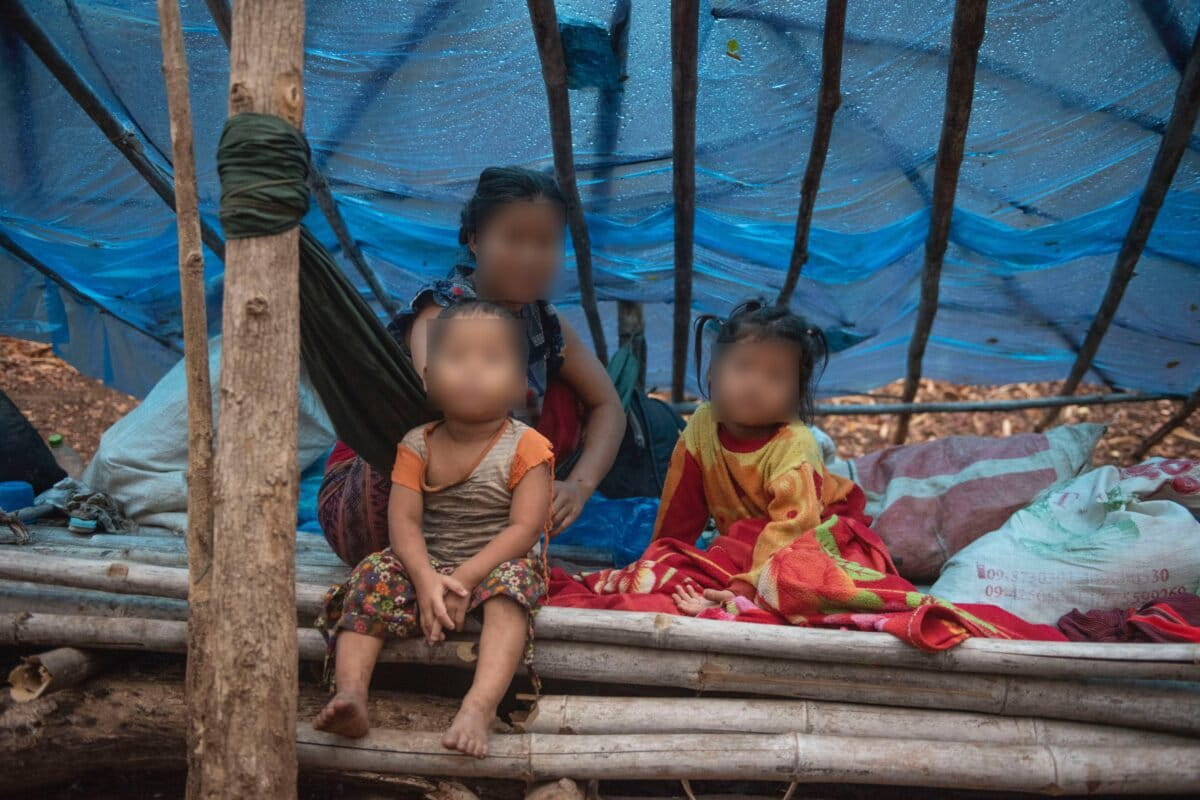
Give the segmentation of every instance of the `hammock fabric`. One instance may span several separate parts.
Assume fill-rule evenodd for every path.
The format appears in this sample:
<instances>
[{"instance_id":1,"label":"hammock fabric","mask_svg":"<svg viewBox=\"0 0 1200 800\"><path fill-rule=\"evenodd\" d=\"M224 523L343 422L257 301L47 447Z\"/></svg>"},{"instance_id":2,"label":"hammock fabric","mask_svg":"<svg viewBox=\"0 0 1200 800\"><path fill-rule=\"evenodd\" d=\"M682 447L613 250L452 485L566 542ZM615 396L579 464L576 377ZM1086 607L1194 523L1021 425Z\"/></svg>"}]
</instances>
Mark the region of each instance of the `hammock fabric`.
<instances>
[{"instance_id":1,"label":"hammock fabric","mask_svg":"<svg viewBox=\"0 0 1200 800\"><path fill-rule=\"evenodd\" d=\"M394 458L395 446L409 430L436 417L427 402L422 383L409 358L332 259L331 255L307 229L300 227L300 332L302 361L339 438L376 469L389 475ZM218 147L218 170L221 181L221 225L228 239L278 234L297 226L308 207L309 148L302 134L286 121L273 115L244 113L228 118Z\"/></svg>"}]
</instances>

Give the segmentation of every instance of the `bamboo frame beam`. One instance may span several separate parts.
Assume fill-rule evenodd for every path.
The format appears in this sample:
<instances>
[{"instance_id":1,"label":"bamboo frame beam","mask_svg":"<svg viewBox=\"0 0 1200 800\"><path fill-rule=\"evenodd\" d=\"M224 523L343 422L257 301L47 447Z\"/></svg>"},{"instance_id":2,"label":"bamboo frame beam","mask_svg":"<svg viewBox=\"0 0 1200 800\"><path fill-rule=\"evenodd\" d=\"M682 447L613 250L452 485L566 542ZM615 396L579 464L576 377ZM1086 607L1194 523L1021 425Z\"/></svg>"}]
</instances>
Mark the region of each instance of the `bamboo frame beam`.
<instances>
[{"instance_id":1,"label":"bamboo frame beam","mask_svg":"<svg viewBox=\"0 0 1200 800\"><path fill-rule=\"evenodd\" d=\"M1186 791L1200 786L1200 760L1197 747L1073 747L1052 745L998 746L981 743L940 743L904 738L873 739L787 734L635 734L616 736L525 734L491 736L487 759L475 759L447 752L440 744L441 734L406 731L374 730L367 738L351 741L301 725L297 733L299 759L305 767L346 771L505 778L530 781L551 780L570 774L574 779L733 780L785 780L808 783L847 783L944 788L979 788L1048 794L1123 793Z\"/></svg>"},{"instance_id":2,"label":"bamboo frame beam","mask_svg":"<svg viewBox=\"0 0 1200 800\"><path fill-rule=\"evenodd\" d=\"M1200 406L1200 386L1181 404L1177 411L1157 429L1150 434L1138 447L1132 455L1133 461L1139 461L1145 458L1149 451L1164 439L1176 428L1184 424L1188 419Z\"/></svg>"},{"instance_id":3,"label":"bamboo frame beam","mask_svg":"<svg viewBox=\"0 0 1200 800\"><path fill-rule=\"evenodd\" d=\"M1112 393L1064 397L1058 396L1022 399L986 401L960 401L837 405L829 404L818 404L815 410L815 416L830 416L917 413L951 413L1004 412L1045 407L1110 405L1180 399L1180 395L1164 393ZM682 413L691 413L698 405L693 402L671 404Z\"/></svg>"},{"instance_id":4,"label":"bamboo frame beam","mask_svg":"<svg viewBox=\"0 0 1200 800\"><path fill-rule=\"evenodd\" d=\"M547 607L541 610L534 621L538 640L616 645L678 651L697 651L836 664L846 663L942 672L1070 678L1083 674L1094 678L1184 680L1200 681L1200 645L1157 645L1030 642L973 638L950 650L925 654L895 638L878 633L775 626L729 626L723 622L672 615ZM181 599L187 598L186 570L115 561L66 558L24 552L10 547L0 561L0 579L90 590ZM311 619L319 613L326 585L304 583L296 585L297 611Z\"/></svg>"},{"instance_id":5,"label":"bamboo frame beam","mask_svg":"<svg viewBox=\"0 0 1200 800\"><path fill-rule=\"evenodd\" d=\"M607 364L608 357L606 340L596 298L590 238L583 212L575 171L569 98L567 83L567 66L558 24L554 0L526 0L545 84L556 179L566 199L567 220L573 241L581 302L596 353L602 363Z\"/></svg>"},{"instance_id":6,"label":"bamboo frame beam","mask_svg":"<svg viewBox=\"0 0 1200 800\"><path fill-rule=\"evenodd\" d=\"M178 0L157 0L163 61L162 66L167 93L175 182L176 215L187 390L188 468L187 478L188 652L185 681L187 708L188 795L193 798L201 797L201 743L212 698L212 670L205 664L210 652L209 636L214 627L211 581L213 530L213 423L203 256L186 52Z\"/></svg>"},{"instance_id":7,"label":"bamboo frame beam","mask_svg":"<svg viewBox=\"0 0 1200 800\"><path fill-rule=\"evenodd\" d=\"M1141 256L1195 125L1200 107L1200 28L1192 43L1191 51L1177 90L1171 114L1131 222L1115 262L1105 293L1060 393L1064 396L1073 394L1088 371L1115 316ZM1058 413L1051 409L1038 424L1037 430L1042 430L1056 419Z\"/></svg>"},{"instance_id":8,"label":"bamboo frame beam","mask_svg":"<svg viewBox=\"0 0 1200 800\"><path fill-rule=\"evenodd\" d=\"M148 158L138 134L118 120L88 83L74 68L63 53L28 11L20 0L14 0L6 6L5 21L21 38L81 108L167 205L175 211L175 199L171 174ZM201 220L201 232L204 243L220 257L224 259L224 244L219 234Z\"/></svg>"},{"instance_id":9,"label":"bamboo frame beam","mask_svg":"<svg viewBox=\"0 0 1200 800\"><path fill-rule=\"evenodd\" d=\"M690 339L694 259L696 111L698 80L698 42L699 0L671 0L672 122L673 148L674 244L674 304L671 399L676 402L683 401Z\"/></svg>"},{"instance_id":10,"label":"bamboo frame beam","mask_svg":"<svg viewBox=\"0 0 1200 800\"><path fill-rule=\"evenodd\" d=\"M309 187L346 257L355 268L389 318L395 316L399 309L397 305L383 288L374 272L367 263L358 242L351 234L325 176L314 164L310 164ZM230 43L231 10L227 0L204 0L216 27L227 47Z\"/></svg>"},{"instance_id":11,"label":"bamboo frame beam","mask_svg":"<svg viewBox=\"0 0 1200 800\"><path fill-rule=\"evenodd\" d=\"M818 104L810 152L801 186L801 193L795 231L794 244L786 277L777 299L777 304L785 307L789 306L803 267L808 259L808 244L817 193L829 148L835 114L841 103L840 84L847 0L827 0L823 33L822 62Z\"/></svg>"},{"instance_id":12,"label":"bamboo frame beam","mask_svg":"<svg viewBox=\"0 0 1200 800\"><path fill-rule=\"evenodd\" d=\"M923 359L937 310L941 270L948 242L955 197L973 99L976 64L985 29L987 0L957 0L952 28L945 110L936 160L929 230L926 241L918 313L908 351L906 376L902 399L903 403L912 403L918 391ZM893 443L900 444L906 440L911 413L903 412L899 417Z\"/></svg>"},{"instance_id":13,"label":"bamboo frame beam","mask_svg":"<svg viewBox=\"0 0 1200 800\"><path fill-rule=\"evenodd\" d=\"M801 700L733 698L629 697L573 695L541 695L529 713L513 720L516 732L537 734L618 735L653 733L796 733L821 736L874 737L882 731L916 731L925 740L988 743L995 745L1031 745L1136 746L1153 744L1200 747L1200 741L1174 735L1111 726L1027 717L1005 717L986 714Z\"/></svg>"},{"instance_id":14,"label":"bamboo frame beam","mask_svg":"<svg viewBox=\"0 0 1200 800\"><path fill-rule=\"evenodd\" d=\"M532 667L541 677L609 684L680 688L697 692L731 693L887 706L964 711L1009 716L1071 720L1137 728L1200 737L1200 694L1188 685L1133 682L1094 682L981 674L951 674L916 669L841 663L835 671L826 663L689 651L665 651L636 646L540 640L535 647ZM181 622L125 618L75 617L23 613L0 616L0 644L28 647L55 646L179 653L185 650L186 624ZM473 670L477 661L477 642L456 638L432 647L419 639L387 641L380 654L379 661ZM324 637L313 628L297 630L299 659L320 662L326 657ZM272 662L273 668L285 670L288 665Z\"/></svg>"}]
</instances>

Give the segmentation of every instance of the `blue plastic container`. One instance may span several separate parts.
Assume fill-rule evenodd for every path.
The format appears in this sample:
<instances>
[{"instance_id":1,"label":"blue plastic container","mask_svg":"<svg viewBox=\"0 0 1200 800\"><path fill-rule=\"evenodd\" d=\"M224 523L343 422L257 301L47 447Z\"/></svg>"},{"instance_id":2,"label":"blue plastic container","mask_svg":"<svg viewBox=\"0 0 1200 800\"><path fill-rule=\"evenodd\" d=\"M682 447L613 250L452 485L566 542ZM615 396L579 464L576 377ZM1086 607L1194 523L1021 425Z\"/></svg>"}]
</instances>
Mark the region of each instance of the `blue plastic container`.
<instances>
[{"instance_id":1,"label":"blue plastic container","mask_svg":"<svg viewBox=\"0 0 1200 800\"><path fill-rule=\"evenodd\" d=\"M32 484L25 481L5 481L0 483L0 510L12 512L33 505L34 496Z\"/></svg>"}]
</instances>

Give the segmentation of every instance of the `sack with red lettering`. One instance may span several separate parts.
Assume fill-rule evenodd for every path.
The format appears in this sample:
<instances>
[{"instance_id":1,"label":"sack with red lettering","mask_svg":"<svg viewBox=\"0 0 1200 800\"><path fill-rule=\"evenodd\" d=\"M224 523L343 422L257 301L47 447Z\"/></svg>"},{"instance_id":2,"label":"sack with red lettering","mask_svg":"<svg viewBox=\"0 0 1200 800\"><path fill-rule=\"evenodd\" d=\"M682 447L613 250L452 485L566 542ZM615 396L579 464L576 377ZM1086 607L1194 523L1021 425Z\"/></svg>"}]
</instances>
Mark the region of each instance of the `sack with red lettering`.
<instances>
[{"instance_id":1,"label":"sack with red lettering","mask_svg":"<svg viewBox=\"0 0 1200 800\"><path fill-rule=\"evenodd\" d=\"M1200 465L1193 461L1156 459L1131 468L1101 467L1048 488L1029 506L1013 515L1004 525L958 552L947 563L929 593L955 603L985 603L999 606L1028 621L1053 624L1069 611L1124 609L1200 589L1200 523L1180 501L1191 504L1200 499L1200 485L1193 485L1192 476L1200 473Z\"/></svg>"}]
</instances>

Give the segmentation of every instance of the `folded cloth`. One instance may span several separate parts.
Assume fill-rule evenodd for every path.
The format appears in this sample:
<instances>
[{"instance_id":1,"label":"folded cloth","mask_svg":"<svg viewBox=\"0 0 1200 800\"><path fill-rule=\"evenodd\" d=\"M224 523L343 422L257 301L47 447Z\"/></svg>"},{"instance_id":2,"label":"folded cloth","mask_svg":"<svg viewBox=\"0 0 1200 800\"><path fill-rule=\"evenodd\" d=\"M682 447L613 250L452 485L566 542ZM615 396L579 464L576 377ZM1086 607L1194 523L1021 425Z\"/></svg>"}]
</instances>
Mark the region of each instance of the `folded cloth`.
<instances>
[{"instance_id":1,"label":"folded cloth","mask_svg":"<svg viewBox=\"0 0 1200 800\"><path fill-rule=\"evenodd\" d=\"M68 477L61 480L52 487L35 498L35 505L49 505L73 519L96 522L96 530L112 533L131 533L138 529L137 523L125 515L121 503L111 495L104 492L93 491L83 483Z\"/></svg>"},{"instance_id":2,"label":"folded cloth","mask_svg":"<svg viewBox=\"0 0 1200 800\"><path fill-rule=\"evenodd\" d=\"M1200 643L1200 595L1188 593L1149 602L1136 609L1091 610L1085 613L1075 609L1059 619L1058 626L1071 641L1116 642L1183 642Z\"/></svg>"}]
</instances>

